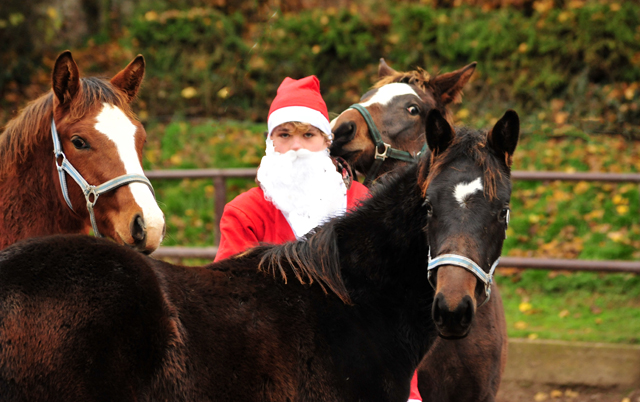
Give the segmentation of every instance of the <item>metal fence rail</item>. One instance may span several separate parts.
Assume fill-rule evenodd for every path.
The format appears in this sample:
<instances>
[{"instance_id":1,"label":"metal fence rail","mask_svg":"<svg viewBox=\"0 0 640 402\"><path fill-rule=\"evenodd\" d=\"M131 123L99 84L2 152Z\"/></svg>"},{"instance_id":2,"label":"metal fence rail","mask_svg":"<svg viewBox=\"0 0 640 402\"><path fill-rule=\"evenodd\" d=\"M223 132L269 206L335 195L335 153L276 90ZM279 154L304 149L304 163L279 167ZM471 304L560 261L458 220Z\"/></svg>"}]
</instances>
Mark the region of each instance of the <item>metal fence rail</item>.
<instances>
[{"instance_id":1,"label":"metal fence rail","mask_svg":"<svg viewBox=\"0 0 640 402\"><path fill-rule=\"evenodd\" d=\"M214 228L214 237L217 243L220 236L219 225L226 200L226 178L255 178L257 168L242 168L240 169L197 169L175 170L157 170L144 172L150 180L185 179L212 179L215 197L214 204L215 217ZM640 261L594 260L584 260L508 257L500 258L500 267L579 271L624 272L640 273ZM621 174L617 173L581 172L572 173L562 172L527 171L512 171L512 179L528 181L596 181L614 183L630 182L640 184L640 173ZM157 258L193 258L214 260L218 247L176 247L161 247L151 255Z\"/></svg>"}]
</instances>

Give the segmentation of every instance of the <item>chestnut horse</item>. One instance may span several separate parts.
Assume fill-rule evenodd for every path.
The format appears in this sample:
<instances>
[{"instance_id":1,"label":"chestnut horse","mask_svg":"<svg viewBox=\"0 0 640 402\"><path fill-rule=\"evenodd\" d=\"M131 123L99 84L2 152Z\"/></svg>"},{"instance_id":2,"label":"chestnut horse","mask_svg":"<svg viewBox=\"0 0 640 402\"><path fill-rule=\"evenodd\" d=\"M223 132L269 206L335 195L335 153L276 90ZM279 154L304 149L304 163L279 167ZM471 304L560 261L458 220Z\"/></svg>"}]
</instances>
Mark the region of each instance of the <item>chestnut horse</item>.
<instances>
[{"instance_id":1,"label":"chestnut horse","mask_svg":"<svg viewBox=\"0 0 640 402\"><path fill-rule=\"evenodd\" d=\"M413 372L437 336L460 337L471 331L477 307L487 298L485 283L491 283L491 268L501 253L511 189L510 167L519 134L518 116L510 110L488 133L462 129L457 134L436 109L427 118L427 139L434 152L382 181L359 209L317 228L302 241L256 247L231 258L202 267L185 267L158 261L109 241L72 234L20 241L0 253L0 392L4 401L44 400L51 401L145 401L168 400L193 401L407 401Z\"/></svg>"},{"instance_id":2,"label":"chestnut horse","mask_svg":"<svg viewBox=\"0 0 640 402\"><path fill-rule=\"evenodd\" d=\"M427 72L421 69L408 72L398 72L389 67L382 58L379 67L379 80L372 89L363 95L359 103L352 106L331 122L334 139L331 149L332 155L343 157L354 169L366 175L365 185L369 185L381 175L406 162L414 162L421 152L427 151L424 137L426 116L430 110L435 109L441 112L449 122L453 124L451 113L446 107L450 102L460 102L462 94L462 89L475 71L476 63L472 63L456 71L431 77Z\"/></svg>"},{"instance_id":3,"label":"chestnut horse","mask_svg":"<svg viewBox=\"0 0 640 402\"><path fill-rule=\"evenodd\" d=\"M426 115L430 109L444 110L444 105L461 96L461 90L475 69L475 62L454 72L431 78L424 70L400 72L393 70L382 59L378 70L380 78L372 90L364 94L359 105L366 108L365 115L353 109L348 109L332 122L336 138L331 149L332 154L344 157L367 177L368 183L394 168L413 160L412 156L423 150L426 144L422 135L425 129ZM507 356L507 344L506 325L502 303L497 287L492 285L493 296L479 312L469 336L458 340L437 339L418 369L418 387L424 401L493 401L498 391ZM405 153L409 158L375 159L376 145L372 139L370 129L378 130L384 143L390 149ZM367 123L364 116L369 113L373 123ZM373 172L377 163L379 167L378 172ZM450 114L446 115L451 122Z\"/></svg>"},{"instance_id":4,"label":"chestnut horse","mask_svg":"<svg viewBox=\"0 0 640 402\"><path fill-rule=\"evenodd\" d=\"M144 175L141 164L142 150L147 133L134 116L129 105L136 96L144 75L145 63L141 54L109 81L96 78L80 78L78 68L70 52L66 51L57 58L52 75L52 90L28 104L20 114L8 123L5 130L0 136L0 250L23 238L61 233L88 233L92 227L96 235L106 235L121 244L149 253L158 247L164 234L164 217L155 200L151 184Z\"/></svg>"}]
</instances>

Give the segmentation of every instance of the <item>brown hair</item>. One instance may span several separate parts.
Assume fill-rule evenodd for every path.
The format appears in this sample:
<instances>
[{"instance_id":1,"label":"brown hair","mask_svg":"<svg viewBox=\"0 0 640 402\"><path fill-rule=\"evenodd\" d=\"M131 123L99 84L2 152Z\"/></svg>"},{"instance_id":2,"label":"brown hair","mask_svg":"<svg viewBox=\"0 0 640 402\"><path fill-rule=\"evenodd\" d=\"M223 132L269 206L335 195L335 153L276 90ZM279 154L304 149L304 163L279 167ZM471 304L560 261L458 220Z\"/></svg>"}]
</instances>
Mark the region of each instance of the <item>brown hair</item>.
<instances>
[{"instance_id":1,"label":"brown hair","mask_svg":"<svg viewBox=\"0 0 640 402\"><path fill-rule=\"evenodd\" d=\"M286 122L279 125L276 128L288 125L292 129L294 133L303 133L308 132L310 128L314 128L318 130L323 136L326 142L329 143L331 142L329 135L318 128L314 126L309 123L296 121ZM274 130L275 131L275 127Z\"/></svg>"}]
</instances>

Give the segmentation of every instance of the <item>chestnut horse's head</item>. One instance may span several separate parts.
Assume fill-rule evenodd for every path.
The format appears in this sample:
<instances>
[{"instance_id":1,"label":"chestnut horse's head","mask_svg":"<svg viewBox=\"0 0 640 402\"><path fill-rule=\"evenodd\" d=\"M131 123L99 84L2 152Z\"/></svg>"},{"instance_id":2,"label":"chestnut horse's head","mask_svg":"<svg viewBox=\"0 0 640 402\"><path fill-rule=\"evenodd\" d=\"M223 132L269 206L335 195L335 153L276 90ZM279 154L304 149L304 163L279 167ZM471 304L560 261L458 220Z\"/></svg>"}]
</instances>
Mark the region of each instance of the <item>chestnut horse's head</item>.
<instances>
[{"instance_id":1,"label":"chestnut horse's head","mask_svg":"<svg viewBox=\"0 0 640 402\"><path fill-rule=\"evenodd\" d=\"M426 118L430 110L436 109L451 121L451 117L446 105L454 101L460 101L463 87L468 81L475 70L475 62L453 72L432 77L422 69L406 72L395 71L381 59L379 70L379 81L375 84L373 89L364 94L358 104L347 110L331 122L334 139L331 148L332 155L343 157L357 170L367 175L368 182L417 156L420 151L424 149L424 135ZM366 121L369 114L371 121ZM390 150L385 153L385 148Z\"/></svg>"},{"instance_id":2,"label":"chestnut horse's head","mask_svg":"<svg viewBox=\"0 0 640 402\"><path fill-rule=\"evenodd\" d=\"M57 58L52 75L53 87L53 126L58 135L61 152L55 160L59 166L65 160L73 167L89 186L98 186L122 176L133 179L115 185L97 197L92 196L95 223L87 210L88 199L73 179L73 175L68 171L63 175L68 191L68 203L79 217L85 221L87 231L91 221L95 230L121 244L125 244L147 253L154 251L162 240L165 228L164 216L157 204L150 185L144 176L141 163L143 146L146 140L146 131L134 115L129 104L135 98L143 78L145 69L144 58L140 55L109 81L96 78L80 78L78 68L70 52L66 51ZM51 179L56 181L60 199L64 199L62 186L51 155L54 172Z\"/></svg>"},{"instance_id":3,"label":"chestnut horse's head","mask_svg":"<svg viewBox=\"0 0 640 402\"><path fill-rule=\"evenodd\" d=\"M450 339L463 337L468 334L476 311L489 297L493 271L500 256L509 218L509 205L511 193L510 167L519 136L519 117L514 111L507 111L488 134L460 127L456 133L450 124L436 109L427 116L426 127L426 136L431 153L430 160L421 167L419 179L428 213L427 234L429 250L429 278L436 291L432 311L434 321L441 336Z\"/></svg>"}]
</instances>

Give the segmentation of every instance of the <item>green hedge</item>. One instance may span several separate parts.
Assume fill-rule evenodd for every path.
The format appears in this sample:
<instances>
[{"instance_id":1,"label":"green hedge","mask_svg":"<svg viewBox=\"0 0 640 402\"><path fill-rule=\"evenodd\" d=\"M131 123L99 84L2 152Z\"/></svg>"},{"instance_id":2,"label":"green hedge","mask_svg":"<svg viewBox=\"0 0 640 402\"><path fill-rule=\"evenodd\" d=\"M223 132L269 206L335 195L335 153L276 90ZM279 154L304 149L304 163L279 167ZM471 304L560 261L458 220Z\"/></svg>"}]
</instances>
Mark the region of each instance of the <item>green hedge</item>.
<instances>
[{"instance_id":1,"label":"green hedge","mask_svg":"<svg viewBox=\"0 0 640 402\"><path fill-rule=\"evenodd\" d=\"M286 76L299 77L318 74L330 111L339 112L355 101L375 80L379 57L384 57L395 69L406 70L422 66L432 73L452 71L474 61L479 63L473 79L465 89L464 113L485 123L510 106L525 115L544 116L538 112L550 110L545 119L555 119L557 112L567 113L565 120L587 131L637 133L640 122L640 5L634 2L611 3L598 1L568 2L561 8L539 6L527 11L508 7L491 10L468 6L445 8L382 0L341 9L316 9L287 14L266 12L258 23L253 13L250 18L239 13L225 14L213 8L200 7L182 10L155 11L152 1L141 3L118 36L121 52L106 57L120 68L126 63L125 56L141 53L147 58L148 70L138 106L143 118L177 115L223 117L260 122L265 120L268 107L278 85ZM87 49L109 49L103 42L88 40ZM14 29L8 23L0 24L0 31ZM4 110L16 109L2 100ZM8 74L17 71L12 64Z\"/></svg>"},{"instance_id":2,"label":"green hedge","mask_svg":"<svg viewBox=\"0 0 640 402\"><path fill-rule=\"evenodd\" d=\"M474 61L479 62L475 81L467 88L465 106L477 113L513 107L528 111L547 108L551 99L564 99L572 118L593 118L595 113L613 115L601 119L601 128L608 124L619 131L629 130L640 121L640 111L635 105L640 97L637 83L640 79L640 5L628 2L615 6L594 1L578 8L552 9L526 16L522 11L506 8L490 11L472 7L437 9L428 6L402 3L387 6L388 18L379 18L377 13L346 9L312 10L286 15L276 14L261 24L246 24L240 15L224 15L211 9L194 9L186 11L149 12L137 18L128 31L135 49L148 57L150 84L143 94L150 115L183 114L229 117L262 121L278 85L285 76L299 77L311 74L319 75L327 102L334 113L344 109L373 83L379 57L385 57L396 69L409 69L421 66L432 72L453 70ZM197 90L183 92L189 86Z\"/></svg>"}]
</instances>

